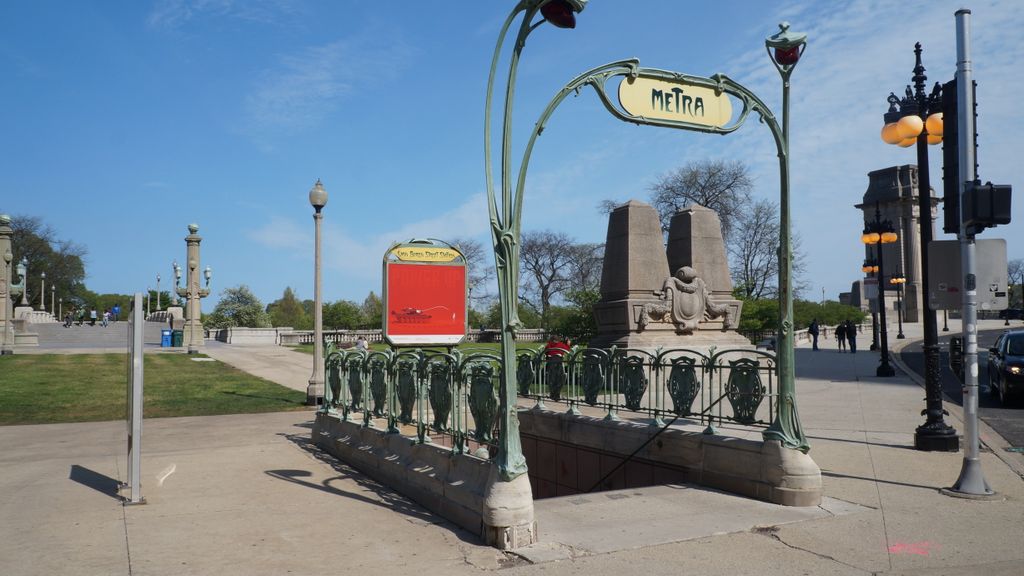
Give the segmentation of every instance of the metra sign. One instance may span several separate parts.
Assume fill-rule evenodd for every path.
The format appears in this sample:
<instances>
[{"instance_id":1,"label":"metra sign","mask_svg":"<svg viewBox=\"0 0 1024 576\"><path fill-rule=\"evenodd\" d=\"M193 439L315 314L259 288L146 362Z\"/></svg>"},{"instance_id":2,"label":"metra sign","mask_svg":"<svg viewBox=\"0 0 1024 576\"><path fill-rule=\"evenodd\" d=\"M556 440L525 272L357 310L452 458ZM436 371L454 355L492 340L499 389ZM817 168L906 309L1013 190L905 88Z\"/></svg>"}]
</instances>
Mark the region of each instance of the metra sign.
<instances>
[{"instance_id":1,"label":"metra sign","mask_svg":"<svg viewBox=\"0 0 1024 576\"><path fill-rule=\"evenodd\" d=\"M730 98L724 93L717 95L713 89L695 85L679 80L665 80L640 76L632 79L626 77L619 85L619 101L624 110L633 116L685 122L714 127L721 127L727 125L732 116L732 108Z\"/></svg>"}]
</instances>

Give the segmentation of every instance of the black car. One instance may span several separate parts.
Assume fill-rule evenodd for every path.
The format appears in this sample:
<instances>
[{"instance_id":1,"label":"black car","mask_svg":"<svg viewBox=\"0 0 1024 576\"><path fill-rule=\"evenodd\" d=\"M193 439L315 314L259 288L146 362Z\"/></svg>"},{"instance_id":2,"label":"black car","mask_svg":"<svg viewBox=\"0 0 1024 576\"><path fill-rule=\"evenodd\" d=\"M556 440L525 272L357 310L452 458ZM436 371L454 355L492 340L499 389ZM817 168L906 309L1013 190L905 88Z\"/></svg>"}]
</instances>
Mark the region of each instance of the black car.
<instances>
[{"instance_id":1,"label":"black car","mask_svg":"<svg viewBox=\"0 0 1024 576\"><path fill-rule=\"evenodd\" d=\"M1024 396L1024 330L1014 330L1005 332L999 336L993 347L989 349L988 362L989 383L991 393L999 397L1003 404L1008 404L1011 399L1019 399Z\"/></svg>"}]
</instances>

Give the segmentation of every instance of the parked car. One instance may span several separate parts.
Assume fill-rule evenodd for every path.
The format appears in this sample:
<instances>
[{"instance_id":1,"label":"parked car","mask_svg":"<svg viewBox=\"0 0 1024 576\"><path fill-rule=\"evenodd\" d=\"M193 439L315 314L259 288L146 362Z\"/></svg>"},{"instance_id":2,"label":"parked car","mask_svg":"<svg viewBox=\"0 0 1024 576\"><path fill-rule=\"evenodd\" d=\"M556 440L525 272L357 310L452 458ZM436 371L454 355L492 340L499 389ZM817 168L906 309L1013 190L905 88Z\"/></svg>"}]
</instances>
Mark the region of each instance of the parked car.
<instances>
[{"instance_id":1,"label":"parked car","mask_svg":"<svg viewBox=\"0 0 1024 576\"><path fill-rule=\"evenodd\" d=\"M1018 319L1016 320L1024 319L1024 309L1007 309L999 311L999 319Z\"/></svg>"},{"instance_id":2,"label":"parked car","mask_svg":"<svg viewBox=\"0 0 1024 576\"><path fill-rule=\"evenodd\" d=\"M989 386L992 394L998 396L1003 404L1009 404L1012 399L1019 399L1024 397L1024 330L1011 330L1000 335L992 348L989 349L988 362Z\"/></svg>"}]
</instances>

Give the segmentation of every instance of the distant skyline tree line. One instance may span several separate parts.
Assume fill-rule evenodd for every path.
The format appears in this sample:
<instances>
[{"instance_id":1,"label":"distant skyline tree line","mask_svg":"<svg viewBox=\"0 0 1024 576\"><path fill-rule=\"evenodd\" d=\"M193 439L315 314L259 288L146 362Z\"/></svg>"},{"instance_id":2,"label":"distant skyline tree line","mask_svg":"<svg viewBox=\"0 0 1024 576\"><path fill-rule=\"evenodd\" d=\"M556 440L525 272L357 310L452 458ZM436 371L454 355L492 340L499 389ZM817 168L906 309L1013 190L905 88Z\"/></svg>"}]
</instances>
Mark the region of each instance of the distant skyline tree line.
<instances>
[{"instance_id":1,"label":"distant skyline tree line","mask_svg":"<svg viewBox=\"0 0 1024 576\"><path fill-rule=\"evenodd\" d=\"M736 297L745 301L740 330L772 329L777 321L778 248L780 235L777 205L769 200L753 198L754 182L745 163L737 161L706 160L691 162L659 177L649 189L649 201L658 213L665 233L675 212L696 204L715 210L721 222ZM579 341L587 341L597 331L592 306L599 300L604 244L580 242L557 230L524 231L520 239L520 318L525 328L541 328ZM14 262L28 257L32 283L40 271L47 272L47 285L54 281L68 305L107 309L118 303L126 309L130 296L92 293L84 286L86 247L57 238L56 232L37 217L12 217ZM265 306L245 284L223 290L213 312L204 316L204 324L214 329L235 326L313 328L314 300L300 299L289 285L280 297ZM468 325L473 328L499 328L501 319L500 306L492 290L495 275L491 248L472 238L459 237L448 240L463 252L467 266ZM797 327L806 327L814 317L827 326L849 319L860 321L865 313L834 301L818 303L798 299L807 288L805 259L801 257L799 236L793 238L794 317ZM361 302L341 299L323 304L324 329L381 329L383 302L373 290ZM1024 258L1009 261L1010 307L1024 307L1021 287L1024 283ZM608 214L620 204L606 199L597 208ZM171 303L171 293L160 292L165 307ZM150 299L155 302L156 292L150 290Z\"/></svg>"}]
</instances>

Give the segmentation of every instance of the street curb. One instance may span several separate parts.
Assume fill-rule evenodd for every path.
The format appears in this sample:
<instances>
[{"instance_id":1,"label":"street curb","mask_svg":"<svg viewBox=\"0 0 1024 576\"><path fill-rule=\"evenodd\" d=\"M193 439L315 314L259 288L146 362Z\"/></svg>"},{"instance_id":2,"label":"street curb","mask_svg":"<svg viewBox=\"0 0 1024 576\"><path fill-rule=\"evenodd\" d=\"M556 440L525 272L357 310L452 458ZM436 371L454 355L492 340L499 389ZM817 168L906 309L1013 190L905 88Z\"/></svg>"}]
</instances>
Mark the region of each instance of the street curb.
<instances>
[{"instance_id":1,"label":"street curb","mask_svg":"<svg viewBox=\"0 0 1024 576\"><path fill-rule=\"evenodd\" d=\"M983 420L978 417L979 440L999 459L1003 462L1015 473L1024 479L1024 455L1018 455L1007 451L1011 444ZM898 342L893 347L892 361L904 374L923 389L925 384L924 378L912 370L901 361L900 352L910 343L922 341L922 338L909 338ZM943 406L952 418L960 421L962 431L965 421L962 406L956 403L943 392ZM951 333L961 334L960 330Z\"/></svg>"}]
</instances>

